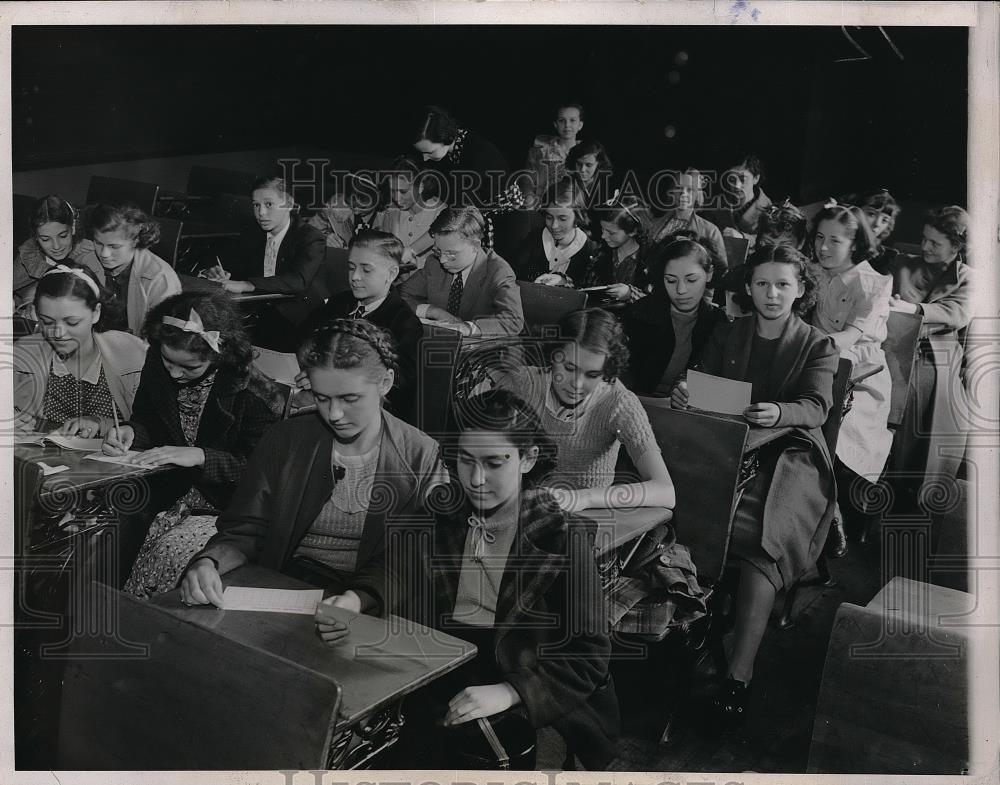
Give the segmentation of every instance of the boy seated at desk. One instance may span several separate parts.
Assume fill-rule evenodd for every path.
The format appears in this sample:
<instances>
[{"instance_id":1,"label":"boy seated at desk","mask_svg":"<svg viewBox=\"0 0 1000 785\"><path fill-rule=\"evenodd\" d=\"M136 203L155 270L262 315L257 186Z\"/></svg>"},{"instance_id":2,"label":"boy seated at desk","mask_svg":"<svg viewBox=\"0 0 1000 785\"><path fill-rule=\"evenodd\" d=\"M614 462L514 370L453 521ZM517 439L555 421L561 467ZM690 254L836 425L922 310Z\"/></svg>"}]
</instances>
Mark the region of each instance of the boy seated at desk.
<instances>
[{"instance_id":1,"label":"boy seated at desk","mask_svg":"<svg viewBox=\"0 0 1000 785\"><path fill-rule=\"evenodd\" d=\"M513 270L506 261L491 249L484 248L483 242L487 235L487 222L476 207L447 208L435 219L429 230L435 244L425 266L401 285L400 293L419 318L458 330L464 335L498 336L519 334L524 324L520 293Z\"/></svg>"}]
</instances>

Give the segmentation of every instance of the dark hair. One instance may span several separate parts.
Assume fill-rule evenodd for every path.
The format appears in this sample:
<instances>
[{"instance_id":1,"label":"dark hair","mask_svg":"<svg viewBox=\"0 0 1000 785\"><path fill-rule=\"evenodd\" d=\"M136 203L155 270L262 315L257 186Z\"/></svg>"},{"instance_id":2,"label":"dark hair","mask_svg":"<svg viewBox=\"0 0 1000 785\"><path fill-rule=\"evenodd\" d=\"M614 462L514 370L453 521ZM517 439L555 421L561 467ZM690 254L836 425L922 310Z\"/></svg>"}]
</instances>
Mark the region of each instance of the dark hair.
<instances>
[{"instance_id":1,"label":"dark hair","mask_svg":"<svg viewBox=\"0 0 1000 785\"><path fill-rule=\"evenodd\" d=\"M429 105L424 107L411 141L415 144L423 140L436 144L450 145L458 136L459 128L452 114L446 109L433 105Z\"/></svg>"},{"instance_id":2,"label":"dark hair","mask_svg":"<svg viewBox=\"0 0 1000 785\"><path fill-rule=\"evenodd\" d=\"M477 207L469 206L467 207L449 207L443 210L434 220L429 228L429 233L432 237L441 234L458 234L471 243L482 245L488 232L487 221Z\"/></svg>"},{"instance_id":3,"label":"dark hair","mask_svg":"<svg viewBox=\"0 0 1000 785\"><path fill-rule=\"evenodd\" d=\"M503 434L519 452L523 453L532 447L538 447L539 451L535 464L523 479L525 485L530 487L548 475L556 466L557 448L554 442L545 432L537 412L515 393L502 389L494 389L455 403L454 420L456 427L453 436L449 438L444 451L446 460L453 466L457 456L459 439L463 433L471 431L489 431Z\"/></svg>"},{"instance_id":4,"label":"dark hair","mask_svg":"<svg viewBox=\"0 0 1000 785\"><path fill-rule=\"evenodd\" d=\"M950 242L959 249L960 254L966 247L969 218L968 213L961 207L954 205L930 209L924 216L923 226L929 226L947 237Z\"/></svg>"},{"instance_id":5,"label":"dark hair","mask_svg":"<svg viewBox=\"0 0 1000 785\"><path fill-rule=\"evenodd\" d=\"M708 252L702 244L695 240L684 238L678 238L654 244L650 252L650 261L648 267L648 275L653 291L666 295L665 285L663 279L667 265L672 261L680 258L693 257L694 261L711 277L714 270L714 264Z\"/></svg>"},{"instance_id":6,"label":"dark hair","mask_svg":"<svg viewBox=\"0 0 1000 785\"><path fill-rule=\"evenodd\" d=\"M390 334L366 320L337 318L330 320L314 330L299 347L297 356L301 369L305 371L316 368L350 369L367 368L373 377L377 377L386 370L395 370L397 359L395 344Z\"/></svg>"},{"instance_id":7,"label":"dark hair","mask_svg":"<svg viewBox=\"0 0 1000 785\"><path fill-rule=\"evenodd\" d=\"M247 375L253 359L252 345L244 327L242 316L228 297L220 293L198 292L183 292L166 298L148 311L140 334L158 355L163 344L174 350L187 352L217 367L231 369L239 375ZM201 335L164 322L164 316L188 322L194 313L198 314L205 331L219 331L219 353L215 351Z\"/></svg>"},{"instance_id":8,"label":"dark hair","mask_svg":"<svg viewBox=\"0 0 1000 785\"><path fill-rule=\"evenodd\" d=\"M402 243L396 236L386 232L371 229L360 231L353 236L349 244L349 250L356 248L368 249L385 257L398 266L402 264L402 259L404 251L404 247Z\"/></svg>"},{"instance_id":9,"label":"dark hair","mask_svg":"<svg viewBox=\"0 0 1000 785\"><path fill-rule=\"evenodd\" d=\"M555 106L553 114L553 120L557 119L560 110L566 108L573 108L577 110L579 114L581 123L585 120L585 113L583 105L576 101L569 101L560 103Z\"/></svg>"},{"instance_id":10,"label":"dark hair","mask_svg":"<svg viewBox=\"0 0 1000 785\"><path fill-rule=\"evenodd\" d=\"M809 254L815 259L815 238L822 221L833 221L845 227L851 237L854 246L851 257L852 263L856 265L873 257L876 253L877 245L871 229L860 208L835 204L823 208L814 218L812 231L809 236Z\"/></svg>"},{"instance_id":11,"label":"dark hair","mask_svg":"<svg viewBox=\"0 0 1000 785\"><path fill-rule=\"evenodd\" d=\"M36 201L33 207L30 219L30 225L33 233L37 235L37 230L47 223L53 222L73 227L75 236L77 214L70 203L57 195L47 195Z\"/></svg>"},{"instance_id":12,"label":"dark hair","mask_svg":"<svg viewBox=\"0 0 1000 785\"><path fill-rule=\"evenodd\" d=\"M34 301L36 308L41 297L46 297L54 299L69 297L84 301L91 311L107 301L107 292L95 281L97 292L76 273L54 271L50 271L41 276L35 288ZM82 272L93 280L93 276L82 268L75 268Z\"/></svg>"},{"instance_id":13,"label":"dark hair","mask_svg":"<svg viewBox=\"0 0 1000 785\"><path fill-rule=\"evenodd\" d=\"M615 224L618 228L635 237L641 246L645 244L648 228L651 222L651 215L647 207L635 197L630 195L620 195L616 192L615 196L605 204L599 205L592 210L592 215L596 221L601 221Z\"/></svg>"},{"instance_id":14,"label":"dark hair","mask_svg":"<svg viewBox=\"0 0 1000 785\"><path fill-rule=\"evenodd\" d=\"M816 299L816 281L810 270L805 255L799 250L787 245L771 245L756 249L746 262L744 274L744 287L732 295L734 300L744 311L755 312L751 296L746 292L746 288L751 284L754 270L763 264L770 263L790 264L796 268L798 277L804 287L803 295L795 301L792 311L799 315L806 313L814 306Z\"/></svg>"},{"instance_id":15,"label":"dark hair","mask_svg":"<svg viewBox=\"0 0 1000 785\"><path fill-rule=\"evenodd\" d=\"M597 168L596 172L607 171L611 171L613 167L609 157L603 145L595 140L588 140L580 142L571 149L566 157L565 167L567 171L575 170L581 158L590 155L594 155L597 162Z\"/></svg>"},{"instance_id":16,"label":"dark hair","mask_svg":"<svg viewBox=\"0 0 1000 785\"><path fill-rule=\"evenodd\" d=\"M887 216L889 220L888 224L881 235L876 238L877 241L883 241L889 238L894 230L896 220L901 212L901 207L888 190L884 189L866 194L859 199L852 201L864 210L866 209L875 210Z\"/></svg>"},{"instance_id":17,"label":"dark hair","mask_svg":"<svg viewBox=\"0 0 1000 785\"><path fill-rule=\"evenodd\" d=\"M801 210L786 199L782 205L773 205L763 212L759 221L756 243L757 247L769 245L789 244L801 251L808 233L808 220Z\"/></svg>"},{"instance_id":18,"label":"dark hair","mask_svg":"<svg viewBox=\"0 0 1000 785\"><path fill-rule=\"evenodd\" d=\"M148 248L156 243L160 236L160 226L157 222L133 204L127 203L119 205L99 204L90 212L89 221L91 232L112 232L124 229L134 241L137 247L143 249Z\"/></svg>"},{"instance_id":19,"label":"dark hair","mask_svg":"<svg viewBox=\"0 0 1000 785\"><path fill-rule=\"evenodd\" d=\"M589 234L589 218L586 205L586 200L582 185L574 177L564 176L548 188L539 206L539 211L551 207L566 208L574 210L574 226Z\"/></svg>"},{"instance_id":20,"label":"dark hair","mask_svg":"<svg viewBox=\"0 0 1000 785\"><path fill-rule=\"evenodd\" d=\"M763 183L765 179L765 173L764 166L760 158L754 152L745 152L737 156L734 163L726 169L744 168L754 176L760 178L758 185Z\"/></svg>"},{"instance_id":21,"label":"dark hair","mask_svg":"<svg viewBox=\"0 0 1000 785\"><path fill-rule=\"evenodd\" d=\"M606 353L603 369L603 379L609 382L617 378L628 366L629 354L622 326L618 319L608 311L598 308L571 311L558 321L558 338L553 342L550 353L551 358L568 343L572 342L585 349L600 353Z\"/></svg>"}]
</instances>

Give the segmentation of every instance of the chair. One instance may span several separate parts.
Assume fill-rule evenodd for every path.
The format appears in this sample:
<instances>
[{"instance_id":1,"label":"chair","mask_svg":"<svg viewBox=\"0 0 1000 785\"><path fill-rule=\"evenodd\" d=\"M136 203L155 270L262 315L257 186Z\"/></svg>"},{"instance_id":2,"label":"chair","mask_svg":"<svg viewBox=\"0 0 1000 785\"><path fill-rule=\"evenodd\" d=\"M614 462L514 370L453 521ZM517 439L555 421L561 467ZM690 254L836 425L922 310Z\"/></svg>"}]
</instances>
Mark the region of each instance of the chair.
<instances>
[{"instance_id":1,"label":"chair","mask_svg":"<svg viewBox=\"0 0 1000 785\"><path fill-rule=\"evenodd\" d=\"M325 253L323 268L327 292L329 297L344 291L350 291L349 274L347 263L348 253L346 249L327 247Z\"/></svg>"},{"instance_id":2,"label":"chair","mask_svg":"<svg viewBox=\"0 0 1000 785\"><path fill-rule=\"evenodd\" d=\"M728 269L731 270L745 263L748 254L749 246L749 240L739 237L724 236L723 241L727 257Z\"/></svg>"},{"instance_id":3,"label":"chair","mask_svg":"<svg viewBox=\"0 0 1000 785\"><path fill-rule=\"evenodd\" d=\"M887 324L887 336L882 346L892 381L891 390L891 400L888 424L891 428L899 427L903 421L909 384L915 362L922 321L922 315L890 311Z\"/></svg>"},{"instance_id":4,"label":"chair","mask_svg":"<svg viewBox=\"0 0 1000 785\"><path fill-rule=\"evenodd\" d=\"M727 208L710 208L697 211L699 216L717 226L721 231L727 228L737 228L732 210Z\"/></svg>"},{"instance_id":5,"label":"chair","mask_svg":"<svg viewBox=\"0 0 1000 785\"><path fill-rule=\"evenodd\" d=\"M841 358L833 381L831 406L822 430L832 462L835 459L839 430L844 417L850 409L851 404L850 381L853 364L849 359ZM784 604L778 623L779 630L790 629L794 624L792 613L796 597L801 588L815 586L834 587L836 583L829 570L826 555L821 553L816 564L818 574L815 578L801 579L786 589Z\"/></svg>"},{"instance_id":6,"label":"chair","mask_svg":"<svg viewBox=\"0 0 1000 785\"><path fill-rule=\"evenodd\" d=\"M154 214L160 186L149 183L95 175L91 177L87 195L87 205L105 204L120 205L124 203L129 203L133 204L150 216Z\"/></svg>"},{"instance_id":7,"label":"chair","mask_svg":"<svg viewBox=\"0 0 1000 785\"><path fill-rule=\"evenodd\" d=\"M517 280L520 292L526 332L538 332L544 327L556 325L565 314L586 307L587 293L573 289L529 282Z\"/></svg>"},{"instance_id":8,"label":"chair","mask_svg":"<svg viewBox=\"0 0 1000 785\"><path fill-rule=\"evenodd\" d=\"M273 381L282 392L285 399L283 404L282 419L314 411L315 405L311 392L297 389L295 379L301 370L295 353L285 353L255 346L253 346L253 365L261 373Z\"/></svg>"},{"instance_id":9,"label":"chair","mask_svg":"<svg viewBox=\"0 0 1000 785\"><path fill-rule=\"evenodd\" d=\"M14 193L12 205L13 223L13 239L15 251L21 244L32 236L31 218L37 198L21 194Z\"/></svg>"},{"instance_id":10,"label":"chair","mask_svg":"<svg viewBox=\"0 0 1000 785\"><path fill-rule=\"evenodd\" d=\"M183 225L181 221L171 218L159 217L155 219L160 227L160 237L157 243L152 246L150 250L176 269L179 256L180 241L182 235Z\"/></svg>"},{"instance_id":11,"label":"chair","mask_svg":"<svg viewBox=\"0 0 1000 785\"><path fill-rule=\"evenodd\" d=\"M455 374L459 359L462 336L456 331L443 328L435 328L425 324L423 337L418 346L417 378L415 387L417 395L416 408L416 426L436 439L448 433L450 419L452 395Z\"/></svg>"},{"instance_id":12,"label":"chair","mask_svg":"<svg viewBox=\"0 0 1000 785\"><path fill-rule=\"evenodd\" d=\"M187 194L201 196L221 196L225 194L240 194L249 197L256 175L239 171L197 165L193 165L190 170L186 190Z\"/></svg>"},{"instance_id":13,"label":"chair","mask_svg":"<svg viewBox=\"0 0 1000 785\"><path fill-rule=\"evenodd\" d=\"M245 195L229 193L223 193L216 196L215 215L218 221L227 226L232 226L242 229L249 226L256 226L253 211L251 198Z\"/></svg>"}]
</instances>

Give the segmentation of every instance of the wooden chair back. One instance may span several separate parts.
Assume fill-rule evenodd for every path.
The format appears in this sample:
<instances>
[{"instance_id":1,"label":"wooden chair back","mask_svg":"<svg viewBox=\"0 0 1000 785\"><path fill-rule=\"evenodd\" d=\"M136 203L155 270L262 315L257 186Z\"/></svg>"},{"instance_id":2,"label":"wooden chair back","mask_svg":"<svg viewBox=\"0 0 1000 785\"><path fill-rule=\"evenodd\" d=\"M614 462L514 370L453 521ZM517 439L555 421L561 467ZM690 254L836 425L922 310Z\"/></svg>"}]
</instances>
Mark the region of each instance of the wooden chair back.
<instances>
[{"instance_id":1,"label":"wooden chair back","mask_svg":"<svg viewBox=\"0 0 1000 785\"><path fill-rule=\"evenodd\" d=\"M844 407L850 393L849 386L853 364L849 359L841 358L833 381L832 394L832 404L825 421L822 430L832 460L836 453L836 448L841 424L849 406Z\"/></svg>"},{"instance_id":2,"label":"wooden chair back","mask_svg":"<svg viewBox=\"0 0 1000 785\"><path fill-rule=\"evenodd\" d=\"M523 281L517 281L520 291L526 331L536 333L547 327L554 327L563 316L575 310L580 310L586 306L587 294L578 290Z\"/></svg>"},{"instance_id":3,"label":"wooden chair back","mask_svg":"<svg viewBox=\"0 0 1000 785\"><path fill-rule=\"evenodd\" d=\"M181 221L171 218L157 216L156 220L160 227L160 237L157 243L151 246L150 250L176 269L179 256L183 225Z\"/></svg>"},{"instance_id":4,"label":"wooden chair back","mask_svg":"<svg viewBox=\"0 0 1000 785\"><path fill-rule=\"evenodd\" d=\"M347 262L349 251L346 249L326 247L323 267L328 297L346 291L350 291L349 274Z\"/></svg>"},{"instance_id":5,"label":"wooden chair back","mask_svg":"<svg viewBox=\"0 0 1000 785\"><path fill-rule=\"evenodd\" d=\"M732 269L736 267L744 264L747 258L749 249L749 240L739 237L723 236L723 241L727 257L728 269Z\"/></svg>"},{"instance_id":6,"label":"wooden chair back","mask_svg":"<svg viewBox=\"0 0 1000 785\"><path fill-rule=\"evenodd\" d=\"M417 427L433 437L439 438L448 432L455 375L459 360L462 336L456 331L443 328L435 328L425 324L423 337L418 346L416 390L417 399L415 409Z\"/></svg>"},{"instance_id":7,"label":"wooden chair back","mask_svg":"<svg viewBox=\"0 0 1000 785\"><path fill-rule=\"evenodd\" d=\"M922 316L918 314L908 314L891 310L887 324L887 336L882 345L891 379L891 399L888 423L890 427L898 427L903 421L909 384L915 361L922 323Z\"/></svg>"},{"instance_id":8,"label":"wooden chair back","mask_svg":"<svg viewBox=\"0 0 1000 785\"><path fill-rule=\"evenodd\" d=\"M87 195L87 205L103 204L120 205L124 203L129 203L133 204L150 216L154 214L160 186L155 184L96 175L91 177Z\"/></svg>"},{"instance_id":9,"label":"wooden chair back","mask_svg":"<svg viewBox=\"0 0 1000 785\"><path fill-rule=\"evenodd\" d=\"M242 194L224 193L216 196L214 210L215 219L224 226L228 226L238 230L251 229L257 226L253 213L251 197Z\"/></svg>"},{"instance_id":10,"label":"wooden chair back","mask_svg":"<svg viewBox=\"0 0 1000 785\"><path fill-rule=\"evenodd\" d=\"M200 196L220 196L224 194L241 194L249 200L253 183L257 179L256 175L239 171L198 165L193 165L190 170L186 190L188 194Z\"/></svg>"}]
</instances>

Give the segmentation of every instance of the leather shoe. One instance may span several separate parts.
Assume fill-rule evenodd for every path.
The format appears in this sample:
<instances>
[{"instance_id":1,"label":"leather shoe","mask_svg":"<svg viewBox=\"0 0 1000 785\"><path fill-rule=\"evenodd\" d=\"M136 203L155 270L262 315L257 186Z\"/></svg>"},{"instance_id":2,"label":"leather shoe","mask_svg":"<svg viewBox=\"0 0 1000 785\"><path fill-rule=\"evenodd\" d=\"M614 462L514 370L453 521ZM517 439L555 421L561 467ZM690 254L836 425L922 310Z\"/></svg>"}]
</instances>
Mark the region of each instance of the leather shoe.
<instances>
[{"instance_id":1,"label":"leather shoe","mask_svg":"<svg viewBox=\"0 0 1000 785\"><path fill-rule=\"evenodd\" d=\"M825 553L827 557L833 559L840 558L846 555L848 551L848 541L846 531L843 522L838 515L832 519L825 546Z\"/></svg>"}]
</instances>

